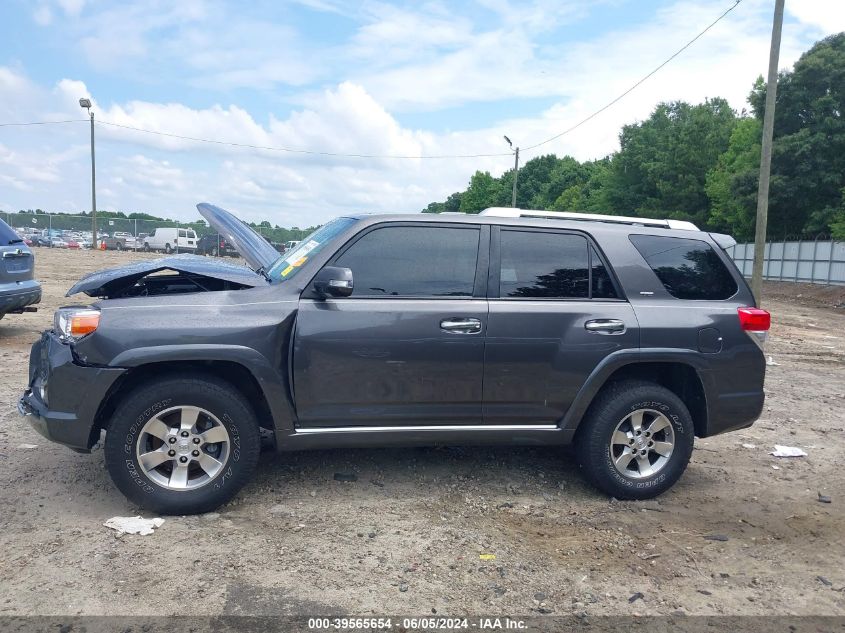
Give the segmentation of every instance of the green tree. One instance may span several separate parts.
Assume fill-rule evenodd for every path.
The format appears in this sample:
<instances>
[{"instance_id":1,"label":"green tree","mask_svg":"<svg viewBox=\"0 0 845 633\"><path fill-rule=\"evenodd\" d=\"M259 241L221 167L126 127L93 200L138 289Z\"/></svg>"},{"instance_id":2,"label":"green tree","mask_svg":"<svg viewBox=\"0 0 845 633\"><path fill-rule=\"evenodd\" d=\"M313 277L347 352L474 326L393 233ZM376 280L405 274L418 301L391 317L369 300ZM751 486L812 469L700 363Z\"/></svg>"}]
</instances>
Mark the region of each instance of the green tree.
<instances>
[{"instance_id":1,"label":"green tree","mask_svg":"<svg viewBox=\"0 0 845 633\"><path fill-rule=\"evenodd\" d=\"M838 33L818 42L797 61L792 71L780 72L774 123L774 137L769 209L769 225L771 235L825 231L835 222L842 208L841 193L845 183L845 33ZM757 117L762 119L765 107L765 83L759 78L748 98Z\"/></svg>"},{"instance_id":2,"label":"green tree","mask_svg":"<svg viewBox=\"0 0 845 633\"><path fill-rule=\"evenodd\" d=\"M469 213L476 214L488 207L495 206L500 186L499 182L488 172L484 172L476 171L470 179L470 184L468 188L461 197L459 210L464 213Z\"/></svg>"},{"instance_id":3,"label":"green tree","mask_svg":"<svg viewBox=\"0 0 845 633\"><path fill-rule=\"evenodd\" d=\"M748 240L753 239L756 216L756 201L760 162L762 126L759 120L747 117L739 120L731 135L728 148L719 158L716 165L707 175L705 189L711 204L710 215L708 225L714 229L732 234L737 240Z\"/></svg>"},{"instance_id":4,"label":"green tree","mask_svg":"<svg viewBox=\"0 0 845 633\"><path fill-rule=\"evenodd\" d=\"M583 186L578 183L569 187L562 192L551 206L551 209L557 211L578 211L583 209L583 198L582 194Z\"/></svg>"},{"instance_id":5,"label":"green tree","mask_svg":"<svg viewBox=\"0 0 845 633\"><path fill-rule=\"evenodd\" d=\"M726 100L716 97L694 106L683 102L661 103L645 122L624 126L620 136L620 151L613 157L605 195L611 211L622 214L647 215L660 215L690 220L703 225L708 219L710 203L705 190L706 174L715 166L719 156L727 150L731 134L737 117Z\"/></svg>"}]
</instances>

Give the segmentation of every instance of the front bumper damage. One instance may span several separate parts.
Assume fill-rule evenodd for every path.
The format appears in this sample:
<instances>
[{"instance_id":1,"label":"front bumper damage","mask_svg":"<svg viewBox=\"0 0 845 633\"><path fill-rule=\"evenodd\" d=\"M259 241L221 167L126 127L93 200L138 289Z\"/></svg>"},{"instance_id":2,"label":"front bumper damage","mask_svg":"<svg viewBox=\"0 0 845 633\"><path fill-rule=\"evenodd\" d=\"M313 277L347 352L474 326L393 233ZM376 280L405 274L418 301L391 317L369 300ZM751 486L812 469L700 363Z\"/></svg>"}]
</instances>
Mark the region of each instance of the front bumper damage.
<instances>
[{"instance_id":1,"label":"front bumper damage","mask_svg":"<svg viewBox=\"0 0 845 633\"><path fill-rule=\"evenodd\" d=\"M97 441L99 432L95 424L97 414L110 389L126 370L122 368L87 366L77 361L69 344L62 342L54 333L47 331L33 345L30 355L29 378L28 387L18 402L18 410L42 436L50 440L67 446L77 451L88 452Z\"/></svg>"}]
</instances>

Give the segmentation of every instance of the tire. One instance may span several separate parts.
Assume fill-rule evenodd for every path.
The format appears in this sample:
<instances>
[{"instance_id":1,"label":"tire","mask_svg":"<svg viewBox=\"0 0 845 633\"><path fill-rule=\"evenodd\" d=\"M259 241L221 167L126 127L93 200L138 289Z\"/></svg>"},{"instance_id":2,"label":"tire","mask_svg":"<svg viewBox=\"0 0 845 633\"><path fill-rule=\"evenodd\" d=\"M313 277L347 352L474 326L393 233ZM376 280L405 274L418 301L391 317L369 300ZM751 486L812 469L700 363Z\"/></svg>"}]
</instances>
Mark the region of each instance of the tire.
<instances>
[{"instance_id":1,"label":"tire","mask_svg":"<svg viewBox=\"0 0 845 633\"><path fill-rule=\"evenodd\" d=\"M164 251L166 254L170 254L172 251L171 247L169 243L166 243L164 250Z\"/></svg>"},{"instance_id":2,"label":"tire","mask_svg":"<svg viewBox=\"0 0 845 633\"><path fill-rule=\"evenodd\" d=\"M211 254L213 256L217 257L218 255L218 250L216 247L212 249Z\"/></svg>"},{"instance_id":3,"label":"tire","mask_svg":"<svg viewBox=\"0 0 845 633\"><path fill-rule=\"evenodd\" d=\"M122 245L119 241L116 246L116 250L118 251L122 251L123 250L123 246Z\"/></svg>"},{"instance_id":4,"label":"tire","mask_svg":"<svg viewBox=\"0 0 845 633\"><path fill-rule=\"evenodd\" d=\"M143 249L144 252L150 252L150 247L148 243L145 243Z\"/></svg>"},{"instance_id":5,"label":"tire","mask_svg":"<svg viewBox=\"0 0 845 633\"><path fill-rule=\"evenodd\" d=\"M227 383L209 376L169 377L148 382L135 389L118 405L108 426L104 451L107 468L117 488L131 501L153 512L174 515L197 514L211 511L230 500L250 480L258 461L260 450L259 428L253 411L241 394ZM195 419L186 437L180 436L188 423L180 427L184 410L188 420ZM155 461L142 460L138 455L150 455ZM200 411L193 419L191 411ZM179 466L178 459L188 463Z\"/></svg>"},{"instance_id":6,"label":"tire","mask_svg":"<svg viewBox=\"0 0 845 633\"><path fill-rule=\"evenodd\" d=\"M627 380L611 384L603 389L591 405L576 434L575 445L579 462L586 478L597 488L618 499L648 499L659 495L674 485L684 472L691 457L694 441L694 424L686 406L674 393L656 383L634 380ZM640 433L635 433L638 422Z\"/></svg>"}]
</instances>

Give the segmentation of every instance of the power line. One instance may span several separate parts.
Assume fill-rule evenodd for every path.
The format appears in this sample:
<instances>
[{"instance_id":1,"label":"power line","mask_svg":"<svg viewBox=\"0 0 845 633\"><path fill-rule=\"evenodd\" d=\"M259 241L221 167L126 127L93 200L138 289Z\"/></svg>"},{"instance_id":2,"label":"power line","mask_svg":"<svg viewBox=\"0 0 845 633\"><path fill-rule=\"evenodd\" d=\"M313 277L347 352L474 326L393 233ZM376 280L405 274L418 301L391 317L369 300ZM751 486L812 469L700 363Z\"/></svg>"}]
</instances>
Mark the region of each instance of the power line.
<instances>
[{"instance_id":1,"label":"power line","mask_svg":"<svg viewBox=\"0 0 845 633\"><path fill-rule=\"evenodd\" d=\"M42 125L61 124L79 122L87 122L87 119L74 119L70 120L48 121L24 122L18 122L0 123L0 127L12 127L17 126L17 127Z\"/></svg>"},{"instance_id":2,"label":"power line","mask_svg":"<svg viewBox=\"0 0 845 633\"><path fill-rule=\"evenodd\" d=\"M400 159L406 160L421 159L483 158L510 156L512 152L466 154L416 155L375 154L331 152L279 146L265 146L203 138L158 131L122 124L99 120L95 124L125 129L142 133L196 142L250 149L308 155L343 158ZM523 152L531 150L556 140L579 128L620 101L680 55L735 9L744 0L735 0L734 4L726 10L688 42L655 68L614 99L577 123L563 131L538 143L522 148ZM30 122L18 123L0 123L0 127L45 125L78 122L88 122L77 118L76 120Z\"/></svg>"},{"instance_id":3,"label":"power line","mask_svg":"<svg viewBox=\"0 0 845 633\"><path fill-rule=\"evenodd\" d=\"M614 105L654 75L681 54L736 8L743 0L735 0L735 3L725 11L692 39L674 53L654 69L635 83L621 94L601 108L588 116L569 128L558 134L533 145L523 148L524 152L541 146L558 139L580 127Z\"/></svg>"},{"instance_id":4,"label":"power line","mask_svg":"<svg viewBox=\"0 0 845 633\"><path fill-rule=\"evenodd\" d=\"M436 159L493 157L510 156L510 152L455 155L406 155L384 154L344 153L310 150L297 148L274 146L265 146L243 143L232 142L201 138L157 131L99 120L95 124L126 129L149 134L178 139L206 143L252 149L321 156L350 158L399 159Z\"/></svg>"}]
</instances>

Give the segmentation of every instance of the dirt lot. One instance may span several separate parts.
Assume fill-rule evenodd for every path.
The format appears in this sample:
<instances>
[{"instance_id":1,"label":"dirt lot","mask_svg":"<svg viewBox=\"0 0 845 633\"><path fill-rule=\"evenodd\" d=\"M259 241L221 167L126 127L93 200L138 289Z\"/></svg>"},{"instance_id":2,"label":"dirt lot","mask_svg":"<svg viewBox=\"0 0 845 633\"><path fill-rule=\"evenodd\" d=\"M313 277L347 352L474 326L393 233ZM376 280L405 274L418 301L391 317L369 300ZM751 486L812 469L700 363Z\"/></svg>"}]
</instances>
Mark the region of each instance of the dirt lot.
<instances>
[{"instance_id":1,"label":"dirt lot","mask_svg":"<svg viewBox=\"0 0 845 633\"><path fill-rule=\"evenodd\" d=\"M845 309L845 291L791 285L769 286L767 308L774 313L765 414L750 430L697 442L692 462L682 481L657 502L633 503L612 501L584 484L569 456L557 449L473 448L326 451L283 455L265 454L256 480L220 512L198 517L169 517L154 535L117 537L101 524L111 516L139 514L109 482L101 451L79 456L38 436L15 412L15 402L25 385L29 346L65 299L64 292L84 272L140 256L129 253L67 252L37 250L38 272L46 295L38 313L6 317L0 327L0 614L397 614L616 614L845 614ZM769 454L775 443L803 447L809 457L781 460ZM358 474L353 483L334 481L337 472ZM820 503L818 493L832 496L832 504Z\"/></svg>"}]
</instances>

